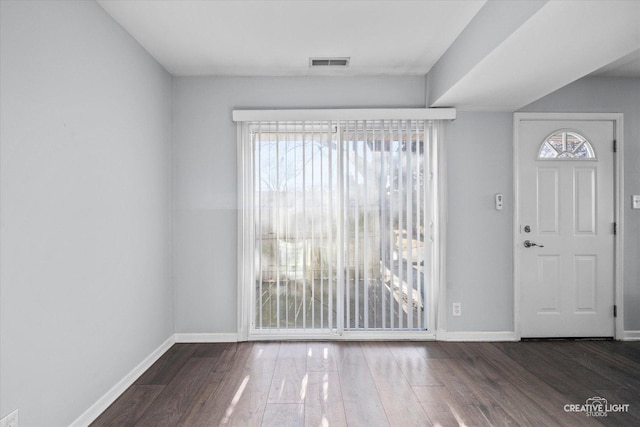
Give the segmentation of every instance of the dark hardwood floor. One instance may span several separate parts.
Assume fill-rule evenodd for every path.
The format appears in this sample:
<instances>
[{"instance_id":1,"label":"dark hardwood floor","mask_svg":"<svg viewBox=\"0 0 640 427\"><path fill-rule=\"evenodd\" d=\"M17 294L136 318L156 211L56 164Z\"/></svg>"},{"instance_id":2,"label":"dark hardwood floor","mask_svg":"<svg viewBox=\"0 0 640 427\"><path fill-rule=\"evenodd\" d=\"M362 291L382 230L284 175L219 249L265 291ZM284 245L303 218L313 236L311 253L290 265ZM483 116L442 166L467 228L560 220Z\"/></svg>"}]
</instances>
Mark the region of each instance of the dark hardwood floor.
<instances>
[{"instance_id":1,"label":"dark hardwood floor","mask_svg":"<svg viewBox=\"0 0 640 427\"><path fill-rule=\"evenodd\" d=\"M378 342L266 342L207 344L175 344L94 422L91 426L209 426L226 425L249 426L491 426L517 425L536 426L640 425L640 342L590 341L535 341L510 343ZM564 409L582 410L581 406L594 396L606 399L610 410L606 416L590 417L584 412L571 412Z\"/></svg>"}]
</instances>

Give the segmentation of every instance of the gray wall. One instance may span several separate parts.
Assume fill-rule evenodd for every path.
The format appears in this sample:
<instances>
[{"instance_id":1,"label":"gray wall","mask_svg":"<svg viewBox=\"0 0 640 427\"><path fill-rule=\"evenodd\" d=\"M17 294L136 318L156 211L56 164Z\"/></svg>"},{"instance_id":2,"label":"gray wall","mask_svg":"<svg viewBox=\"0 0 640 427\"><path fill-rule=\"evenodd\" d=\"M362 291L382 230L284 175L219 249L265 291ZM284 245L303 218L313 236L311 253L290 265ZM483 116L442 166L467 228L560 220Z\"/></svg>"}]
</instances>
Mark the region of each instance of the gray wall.
<instances>
[{"instance_id":1,"label":"gray wall","mask_svg":"<svg viewBox=\"0 0 640 427\"><path fill-rule=\"evenodd\" d=\"M445 144L447 171L447 284L445 308L447 320L446 331L513 331L513 265L512 244L513 204L512 113L492 113L458 112L457 119L446 126ZM495 210L495 193L504 193L504 207L502 211ZM462 304L462 317L452 317L452 305L455 301Z\"/></svg>"},{"instance_id":2,"label":"gray wall","mask_svg":"<svg viewBox=\"0 0 640 427\"><path fill-rule=\"evenodd\" d=\"M231 109L238 108L420 107L424 105L424 79L405 78L176 78L174 86L175 229L174 258L176 332L236 332L236 213L237 193L235 127L231 120ZM447 331L513 331L512 221L513 217L512 112L494 113L462 112L446 128L448 218L446 319ZM625 113L626 167L626 296L625 325L628 330L640 330L639 311L634 309L639 303L639 264L632 261L640 256L639 215L629 209L630 194L639 194L638 81L627 79L583 79L527 107L522 111L620 111ZM505 207L501 212L494 209L494 193L505 194ZM463 316L451 317L452 302L462 302Z\"/></svg>"},{"instance_id":3,"label":"gray wall","mask_svg":"<svg viewBox=\"0 0 640 427\"><path fill-rule=\"evenodd\" d=\"M0 311L1 361L0 417L19 407L21 427L67 426L173 334L171 265L171 77L94 1L0 1L0 72L1 240Z\"/></svg>"},{"instance_id":4,"label":"gray wall","mask_svg":"<svg viewBox=\"0 0 640 427\"><path fill-rule=\"evenodd\" d=\"M300 78L225 78L219 77L197 78L174 78L174 251L175 325L177 333L236 333L236 297L237 263L236 250L237 202L236 129L231 117L231 110L247 108L328 108L407 107L425 107L424 77Z\"/></svg>"},{"instance_id":5,"label":"gray wall","mask_svg":"<svg viewBox=\"0 0 640 427\"><path fill-rule=\"evenodd\" d=\"M631 210L631 194L640 194L640 79L593 77L579 80L525 107L520 111L543 112L601 112L624 113L624 161L625 169L624 184L625 188L624 207L625 244L624 248L625 268L624 275L625 293L624 326L625 330L640 331L640 250L640 210Z\"/></svg>"},{"instance_id":6,"label":"gray wall","mask_svg":"<svg viewBox=\"0 0 640 427\"><path fill-rule=\"evenodd\" d=\"M447 180L448 214L446 319L447 331L488 331L513 330L513 310L512 233L513 199L512 144L513 113L484 113L459 111L457 119L448 125L445 137L448 169ZM579 80L519 110L541 112L624 112L625 197L624 201L625 237L625 301L624 320L625 330L640 331L640 263L635 261L640 259L640 211L631 209L631 194L640 194L640 90L640 79L591 77ZM494 210L493 197L498 191L505 194L505 206L502 212ZM461 302L463 315L459 318L451 315L452 302Z\"/></svg>"}]
</instances>

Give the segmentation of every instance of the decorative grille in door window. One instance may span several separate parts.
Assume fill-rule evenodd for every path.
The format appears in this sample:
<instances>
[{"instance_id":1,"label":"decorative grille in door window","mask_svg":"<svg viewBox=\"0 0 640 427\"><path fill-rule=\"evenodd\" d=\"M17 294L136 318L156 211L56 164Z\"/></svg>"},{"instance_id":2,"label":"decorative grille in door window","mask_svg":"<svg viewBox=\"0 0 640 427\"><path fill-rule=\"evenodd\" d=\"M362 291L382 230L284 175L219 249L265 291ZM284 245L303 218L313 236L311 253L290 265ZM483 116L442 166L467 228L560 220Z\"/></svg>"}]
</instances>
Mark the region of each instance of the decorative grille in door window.
<instances>
[{"instance_id":1,"label":"decorative grille in door window","mask_svg":"<svg viewBox=\"0 0 640 427\"><path fill-rule=\"evenodd\" d=\"M543 160L547 160L556 159L560 160L575 159L596 159L594 151L591 145L584 136L574 131L564 130L558 130L553 133L544 140L539 150L538 159Z\"/></svg>"}]
</instances>

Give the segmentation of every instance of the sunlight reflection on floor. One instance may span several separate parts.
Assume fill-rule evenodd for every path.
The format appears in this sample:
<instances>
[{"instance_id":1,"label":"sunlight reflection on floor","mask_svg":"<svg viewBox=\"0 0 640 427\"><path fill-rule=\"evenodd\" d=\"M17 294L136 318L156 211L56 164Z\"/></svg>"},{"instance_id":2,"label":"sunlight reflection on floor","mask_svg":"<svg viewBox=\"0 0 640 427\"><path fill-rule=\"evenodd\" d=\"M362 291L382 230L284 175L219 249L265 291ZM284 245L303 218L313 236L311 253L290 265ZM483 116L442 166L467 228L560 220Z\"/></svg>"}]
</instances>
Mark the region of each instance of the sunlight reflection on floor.
<instances>
[{"instance_id":1,"label":"sunlight reflection on floor","mask_svg":"<svg viewBox=\"0 0 640 427\"><path fill-rule=\"evenodd\" d=\"M245 389L250 378L250 375L247 375L243 380L235 394L230 404L225 413L225 417L221 420L221 424L227 424L231 415L234 413L235 407L240 399Z\"/></svg>"}]
</instances>

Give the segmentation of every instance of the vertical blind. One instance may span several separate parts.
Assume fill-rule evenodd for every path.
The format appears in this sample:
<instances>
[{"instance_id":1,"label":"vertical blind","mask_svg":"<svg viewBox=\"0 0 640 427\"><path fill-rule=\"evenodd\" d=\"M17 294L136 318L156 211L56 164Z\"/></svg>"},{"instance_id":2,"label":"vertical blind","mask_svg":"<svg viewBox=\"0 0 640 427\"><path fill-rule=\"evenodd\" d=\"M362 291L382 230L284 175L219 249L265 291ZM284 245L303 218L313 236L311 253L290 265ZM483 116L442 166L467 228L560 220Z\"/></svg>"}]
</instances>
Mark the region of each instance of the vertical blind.
<instances>
[{"instance_id":1,"label":"vertical blind","mask_svg":"<svg viewBox=\"0 0 640 427\"><path fill-rule=\"evenodd\" d=\"M433 145L437 126L430 120L330 120L326 121L265 121L244 123L244 167L248 169L250 179L247 185L251 228L249 234L252 259L243 261L251 264L250 289L253 331L294 330L426 330L427 326L430 290L432 285L434 200Z\"/></svg>"}]
</instances>

